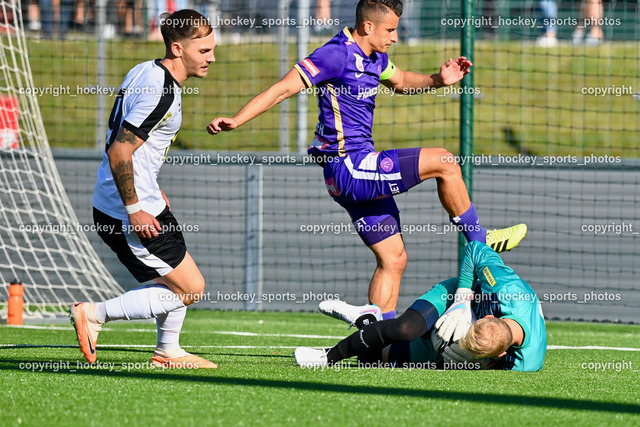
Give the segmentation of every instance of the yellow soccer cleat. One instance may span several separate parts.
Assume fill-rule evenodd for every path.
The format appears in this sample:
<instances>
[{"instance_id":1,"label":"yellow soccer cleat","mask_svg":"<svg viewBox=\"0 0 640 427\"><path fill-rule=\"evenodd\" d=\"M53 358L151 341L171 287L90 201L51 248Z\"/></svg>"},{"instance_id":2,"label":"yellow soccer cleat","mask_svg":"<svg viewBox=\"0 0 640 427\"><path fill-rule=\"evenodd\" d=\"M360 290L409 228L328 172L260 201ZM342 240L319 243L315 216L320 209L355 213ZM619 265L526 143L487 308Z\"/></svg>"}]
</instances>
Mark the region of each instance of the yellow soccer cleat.
<instances>
[{"instance_id":1,"label":"yellow soccer cleat","mask_svg":"<svg viewBox=\"0 0 640 427\"><path fill-rule=\"evenodd\" d=\"M511 227L502 229L487 231L486 244L498 253L511 250L517 246L525 237L527 232L527 228L526 224L518 224Z\"/></svg>"},{"instance_id":2,"label":"yellow soccer cleat","mask_svg":"<svg viewBox=\"0 0 640 427\"><path fill-rule=\"evenodd\" d=\"M158 355L155 353L151 360L152 365L158 367L176 369L216 369L219 367L214 363L196 355L188 354L184 356L171 358Z\"/></svg>"}]
</instances>

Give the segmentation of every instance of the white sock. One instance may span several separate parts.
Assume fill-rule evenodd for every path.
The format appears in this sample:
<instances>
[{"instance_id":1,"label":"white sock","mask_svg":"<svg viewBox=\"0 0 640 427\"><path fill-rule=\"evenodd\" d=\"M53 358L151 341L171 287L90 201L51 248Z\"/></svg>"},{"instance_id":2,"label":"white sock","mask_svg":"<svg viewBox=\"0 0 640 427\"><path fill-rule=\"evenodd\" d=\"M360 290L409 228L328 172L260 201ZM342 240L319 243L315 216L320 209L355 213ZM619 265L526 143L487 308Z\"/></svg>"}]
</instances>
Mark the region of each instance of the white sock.
<instances>
[{"instance_id":1,"label":"white sock","mask_svg":"<svg viewBox=\"0 0 640 427\"><path fill-rule=\"evenodd\" d=\"M172 358L186 356L188 353L181 348L179 344L179 337L182 326L187 310L186 306L184 306L163 315L158 315L156 319L157 329L157 345L155 353L162 356Z\"/></svg>"},{"instance_id":2,"label":"white sock","mask_svg":"<svg viewBox=\"0 0 640 427\"><path fill-rule=\"evenodd\" d=\"M106 313L105 306L104 302L100 303L93 304L95 305L95 309L94 314L96 319L95 320L102 324L106 323Z\"/></svg>"},{"instance_id":3,"label":"white sock","mask_svg":"<svg viewBox=\"0 0 640 427\"><path fill-rule=\"evenodd\" d=\"M96 305L96 317L98 321L103 323L108 321L117 320L149 319L164 315L177 309L186 307L176 294L171 291L168 287L160 284L150 284L131 290L120 296Z\"/></svg>"}]
</instances>

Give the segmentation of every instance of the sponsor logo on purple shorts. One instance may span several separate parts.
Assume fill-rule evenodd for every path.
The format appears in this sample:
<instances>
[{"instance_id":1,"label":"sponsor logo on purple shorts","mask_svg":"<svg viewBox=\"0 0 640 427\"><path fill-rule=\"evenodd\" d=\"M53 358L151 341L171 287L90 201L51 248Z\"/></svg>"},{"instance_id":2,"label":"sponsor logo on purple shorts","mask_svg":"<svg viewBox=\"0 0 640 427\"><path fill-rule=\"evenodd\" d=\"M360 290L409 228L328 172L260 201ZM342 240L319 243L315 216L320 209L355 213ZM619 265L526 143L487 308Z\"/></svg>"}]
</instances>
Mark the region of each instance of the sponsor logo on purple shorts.
<instances>
[{"instance_id":1,"label":"sponsor logo on purple shorts","mask_svg":"<svg viewBox=\"0 0 640 427\"><path fill-rule=\"evenodd\" d=\"M393 168L394 167L393 160L389 158L385 158L380 162L380 166L383 171L386 172L390 172Z\"/></svg>"}]
</instances>

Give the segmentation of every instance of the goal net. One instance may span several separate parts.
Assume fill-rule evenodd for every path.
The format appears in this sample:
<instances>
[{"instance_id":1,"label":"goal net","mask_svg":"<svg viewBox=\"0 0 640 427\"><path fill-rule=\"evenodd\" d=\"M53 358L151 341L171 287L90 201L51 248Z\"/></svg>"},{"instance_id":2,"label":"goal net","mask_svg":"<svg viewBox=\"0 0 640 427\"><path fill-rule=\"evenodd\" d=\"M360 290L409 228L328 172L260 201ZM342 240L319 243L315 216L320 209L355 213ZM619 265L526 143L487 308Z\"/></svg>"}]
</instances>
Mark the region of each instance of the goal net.
<instances>
[{"instance_id":1,"label":"goal net","mask_svg":"<svg viewBox=\"0 0 640 427\"><path fill-rule=\"evenodd\" d=\"M25 317L46 318L61 314L75 301L93 301L112 297L122 291L100 260L86 237L87 226L79 223L66 194L52 156L36 98L33 94L34 87L25 40L20 1L0 1L0 288L3 295L0 299L2 313L5 317L9 284L16 281L24 285Z\"/></svg>"}]
</instances>

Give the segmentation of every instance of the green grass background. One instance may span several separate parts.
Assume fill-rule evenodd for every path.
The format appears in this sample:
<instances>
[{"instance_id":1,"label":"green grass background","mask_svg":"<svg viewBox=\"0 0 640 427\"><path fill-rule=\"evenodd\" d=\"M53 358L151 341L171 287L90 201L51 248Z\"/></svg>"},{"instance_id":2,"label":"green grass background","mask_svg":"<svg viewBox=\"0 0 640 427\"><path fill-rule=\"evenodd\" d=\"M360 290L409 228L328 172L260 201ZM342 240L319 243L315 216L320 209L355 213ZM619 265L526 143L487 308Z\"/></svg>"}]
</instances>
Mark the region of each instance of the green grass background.
<instances>
[{"instance_id":1,"label":"green grass background","mask_svg":"<svg viewBox=\"0 0 640 427\"><path fill-rule=\"evenodd\" d=\"M631 95L598 97L581 93L584 87L630 87L633 93L640 93L640 44L633 42L615 42L596 47L574 47L566 45L546 50L519 41L501 42L478 40L475 45L474 68L474 86L480 93L475 103L475 153L512 155L524 150L540 155L610 155L631 158L639 158L640 132L637 118L640 111L640 102ZM228 151L278 151L279 112L277 107L237 131L213 137L206 134L205 127L214 117L232 115L254 96L279 79L278 46L270 42L238 45L219 45L215 51L217 60L206 79L190 79L184 86L196 90L199 94L183 95L183 126L174 148ZM436 95L403 96L378 95L374 133L377 148L382 149L422 146L442 146L454 152L458 151L459 119L459 101L456 97L444 96L441 88ZM28 44L35 87L69 87L72 94L77 93L77 87L96 86L96 42L84 40L52 41L29 39ZM106 120L114 98L107 99L107 111L104 118L96 117L96 95L58 96L46 94L38 98L49 140L54 147L91 148L95 146L95 127L98 120ZM391 59L402 69L425 73L437 72L444 60L459 55L458 41L427 40L417 46L395 45L389 52ZM108 85L118 87L128 71L139 62L164 56L164 46L160 43L137 41L110 41L108 45L106 70ZM289 101L290 149L295 151L296 103L293 98ZM309 97L309 139L317 122L317 109L313 95ZM291 44L289 66L295 63L295 46ZM309 52L323 43L316 41L310 47Z\"/></svg>"},{"instance_id":2,"label":"green grass background","mask_svg":"<svg viewBox=\"0 0 640 427\"><path fill-rule=\"evenodd\" d=\"M0 385L3 397L0 406L0 425L226 425L479 425L637 425L640 421L640 394L637 387L640 352L604 350L548 350L543 370L536 373L501 371L434 371L399 369L343 369L303 370L295 365L291 349L277 346L329 346L338 341L333 338L288 337L281 334L313 334L325 336L346 336L349 332L344 324L319 314L297 313L216 312L189 311L180 342L191 351L219 363L219 370L198 370L126 369L119 372L77 366L77 362L83 363L71 326L55 325L56 329L28 329L0 326ZM113 322L99 336L98 361L122 368L123 363L148 363L156 337L154 324L146 322ZM593 345L640 348L640 327L629 325L547 322L549 344L575 346ZM35 372L19 368L33 362L68 363L75 372L66 369ZM594 363L619 363L619 368L597 371L583 368L583 364ZM219 335L219 331L253 332L258 336ZM274 346L257 348L205 348L211 346ZM101 348L99 344L120 345L116 348ZM144 343L148 348L126 347ZM6 344L20 344L25 346L10 348Z\"/></svg>"}]
</instances>

